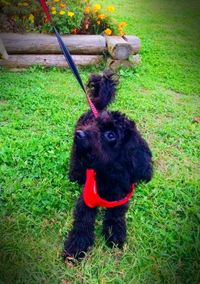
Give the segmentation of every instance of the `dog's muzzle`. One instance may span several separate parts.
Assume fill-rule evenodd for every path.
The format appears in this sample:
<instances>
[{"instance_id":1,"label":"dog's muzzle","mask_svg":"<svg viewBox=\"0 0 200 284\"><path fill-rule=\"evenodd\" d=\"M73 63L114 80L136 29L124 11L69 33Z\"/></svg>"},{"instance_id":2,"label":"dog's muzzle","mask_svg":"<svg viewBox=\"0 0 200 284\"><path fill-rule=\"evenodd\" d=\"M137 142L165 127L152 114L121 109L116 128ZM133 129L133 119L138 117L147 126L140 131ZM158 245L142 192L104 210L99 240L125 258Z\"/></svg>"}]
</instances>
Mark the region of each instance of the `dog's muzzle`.
<instances>
[{"instance_id":1,"label":"dog's muzzle","mask_svg":"<svg viewBox=\"0 0 200 284\"><path fill-rule=\"evenodd\" d=\"M91 146L90 148L90 142L89 135L86 131L78 130L77 130L75 134L75 139L76 145L77 145L79 149L84 150L88 150L86 151L90 150Z\"/></svg>"},{"instance_id":2,"label":"dog's muzzle","mask_svg":"<svg viewBox=\"0 0 200 284\"><path fill-rule=\"evenodd\" d=\"M86 138L86 133L84 131L80 130L78 130L77 132L76 130L75 136L77 140L82 140Z\"/></svg>"}]
</instances>

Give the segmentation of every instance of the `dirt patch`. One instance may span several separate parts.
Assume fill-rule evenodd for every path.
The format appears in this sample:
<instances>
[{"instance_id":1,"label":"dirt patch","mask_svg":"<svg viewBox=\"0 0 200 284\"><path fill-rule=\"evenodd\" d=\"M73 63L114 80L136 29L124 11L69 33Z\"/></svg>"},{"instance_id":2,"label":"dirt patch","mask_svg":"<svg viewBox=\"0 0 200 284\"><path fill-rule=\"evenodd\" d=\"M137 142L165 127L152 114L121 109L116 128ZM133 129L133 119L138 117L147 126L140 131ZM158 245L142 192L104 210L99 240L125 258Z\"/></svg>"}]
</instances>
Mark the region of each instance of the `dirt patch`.
<instances>
[{"instance_id":1,"label":"dirt patch","mask_svg":"<svg viewBox=\"0 0 200 284\"><path fill-rule=\"evenodd\" d=\"M152 92L148 89L144 87L142 87L139 89L141 93L148 95Z\"/></svg>"},{"instance_id":2,"label":"dirt patch","mask_svg":"<svg viewBox=\"0 0 200 284\"><path fill-rule=\"evenodd\" d=\"M7 100L0 99L0 105L2 105L3 106L8 104Z\"/></svg>"},{"instance_id":3,"label":"dirt patch","mask_svg":"<svg viewBox=\"0 0 200 284\"><path fill-rule=\"evenodd\" d=\"M1 100L0 98L0 105L7 105L8 101L5 100Z\"/></svg>"},{"instance_id":4,"label":"dirt patch","mask_svg":"<svg viewBox=\"0 0 200 284\"><path fill-rule=\"evenodd\" d=\"M175 97L179 99L180 98L184 97L186 95L183 94L170 89L168 91L169 94L174 96Z\"/></svg>"},{"instance_id":5,"label":"dirt patch","mask_svg":"<svg viewBox=\"0 0 200 284\"><path fill-rule=\"evenodd\" d=\"M14 19L12 19L8 16L3 14L0 14L0 32L16 32L14 33L20 32L24 32L24 30L20 30L17 26L17 25Z\"/></svg>"}]
</instances>

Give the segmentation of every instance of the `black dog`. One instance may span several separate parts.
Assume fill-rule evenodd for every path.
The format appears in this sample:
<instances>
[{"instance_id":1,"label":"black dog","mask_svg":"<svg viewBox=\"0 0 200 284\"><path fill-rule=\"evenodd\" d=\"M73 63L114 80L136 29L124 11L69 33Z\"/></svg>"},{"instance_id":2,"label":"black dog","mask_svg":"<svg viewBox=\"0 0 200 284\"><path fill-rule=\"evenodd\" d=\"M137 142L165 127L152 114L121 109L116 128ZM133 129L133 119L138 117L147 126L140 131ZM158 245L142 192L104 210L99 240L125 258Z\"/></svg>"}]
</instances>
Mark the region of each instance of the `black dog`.
<instances>
[{"instance_id":1,"label":"black dog","mask_svg":"<svg viewBox=\"0 0 200 284\"><path fill-rule=\"evenodd\" d=\"M149 182L152 176L152 157L151 152L145 140L142 138L133 121L129 120L125 115L115 111L111 112L104 110L113 99L114 100L117 82L114 75L111 71L105 71L103 75L91 75L87 85L90 97L100 114L96 119L90 110L81 116L76 126L71 160L70 175L70 180L75 181L82 185L86 182L86 169L94 169L96 173L96 180L98 192L100 197L109 201L113 201L123 199L131 190L131 184L142 181ZM94 225L97 212L97 207L91 208L86 205L81 194L75 209L73 227L64 244L64 254L65 258L78 258L83 257L88 248L93 245L94 239ZM122 247L126 238L126 229L125 214L128 208L128 203L117 207L106 209L103 224L103 233L108 245Z\"/></svg>"}]
</instances>

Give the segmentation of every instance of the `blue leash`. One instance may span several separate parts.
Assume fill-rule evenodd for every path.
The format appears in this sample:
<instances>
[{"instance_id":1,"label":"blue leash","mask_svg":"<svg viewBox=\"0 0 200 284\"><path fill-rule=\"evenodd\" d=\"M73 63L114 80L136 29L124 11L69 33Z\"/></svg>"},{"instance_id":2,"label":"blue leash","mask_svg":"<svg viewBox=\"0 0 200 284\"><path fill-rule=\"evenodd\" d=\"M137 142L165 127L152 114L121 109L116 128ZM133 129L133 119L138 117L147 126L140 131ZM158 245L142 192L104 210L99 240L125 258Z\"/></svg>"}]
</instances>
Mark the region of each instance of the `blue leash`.
<instances>
[{"instance_id":1,"label":"blue leash","mask_svg":"<svg viewBox=\"0 0 200 284\"><path fill-rule=\"evenodd\" d=\"M60 47L62 51L65 58L65 59L74 75L80 86L86 95L88 102L93 113L96 118L97 118L99 114L86 91L86 90L83 83L77 68L75 63L68 49L65 45L60 35L53 22L52 18L50 14L47 6L45 0L40 0L41 5L45 14L46 14L48 20L52 26L53 29L58 41Z\"/></svg>"}]
</instances>

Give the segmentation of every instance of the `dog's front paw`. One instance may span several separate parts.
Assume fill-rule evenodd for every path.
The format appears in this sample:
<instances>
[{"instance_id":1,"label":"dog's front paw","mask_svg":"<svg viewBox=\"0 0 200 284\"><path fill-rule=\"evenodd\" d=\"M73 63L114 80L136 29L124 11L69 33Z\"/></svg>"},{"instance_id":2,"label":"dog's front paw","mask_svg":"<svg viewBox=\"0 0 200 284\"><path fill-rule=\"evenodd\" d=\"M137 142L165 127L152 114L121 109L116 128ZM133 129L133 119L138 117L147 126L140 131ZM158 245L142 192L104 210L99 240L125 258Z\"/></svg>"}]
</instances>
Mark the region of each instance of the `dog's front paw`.
<instances>
[{"instance_id":1,"label":"dog's front paw","mask_svg":"<svg viewBox=\"0 0 200 284\"><path fill-rule=\"evenodd\" d=\"M107 239L106 237L106 242L107 246L112 248L116 246L116 247L120 248L124 248L123 247L125 240L125 239L120 236L114 234L110 235Z\"/></svg>"},{"instance_id":2,"label":"dog's front paw","mask_svg":"<svg viewBox=\"0 0 200 284\"><path fill-rule=\"evenodd\" d=\"M71 232L68 238L65 240L64 245L64 259L68 260L79 259L84 258L86 253L91 246L92 246L94 241L92 237L85 234L76 232L77 233Z\"/></svg>"},{"instance_id":3,"label":"dog's front paw","mask_svg":"<svg viewBox=\"0 0 200 284\"><path fill-rule=\"evenodd\" d=\"M105 237L106 243L109 247L113 247L116 246L120 248L122 248L126 239L126 228L124 225L116 223L112 223L112 225L106 224L103 229L103 233Z\"/></svg>"}]
</instances>

